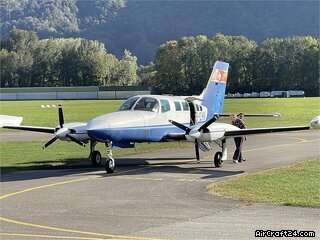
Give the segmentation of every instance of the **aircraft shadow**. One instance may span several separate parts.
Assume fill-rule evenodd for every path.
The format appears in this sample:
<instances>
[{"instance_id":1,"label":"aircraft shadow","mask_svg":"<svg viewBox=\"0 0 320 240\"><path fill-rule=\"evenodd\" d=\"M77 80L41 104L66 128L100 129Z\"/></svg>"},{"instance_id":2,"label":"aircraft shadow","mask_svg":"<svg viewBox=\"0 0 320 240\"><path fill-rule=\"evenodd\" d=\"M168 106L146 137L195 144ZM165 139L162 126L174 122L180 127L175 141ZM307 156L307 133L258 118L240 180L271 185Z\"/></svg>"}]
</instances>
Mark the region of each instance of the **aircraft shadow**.
<instances>
[{"instance_id":1,"label":"aircraft shadow","mask_svg":"<svg viewBox=\"0 0 320 240\"><path fill-rule=\"evenodd\" d=\"M116 160L117 168L115 174L106 174L104 170L104 160L101 166L97 167L92 167L88 161L88 159L67 159L61 164L56 166L52 166L55 162L51 161L33 162L26 163L34 166L29 168L24 166L19 167L4 167L0 169L3 173L13 170L19 170L1 175L1 182L8 182L29 180L46 178L51 177L60 177L86 173L86 176L95 175L99 175L106 177L129 175L129 176L155 173L175 173L180 174L203 175L200 179L213 179L241 174L244 172L242 171L227 171L222 168L214 168L212 164L208 166L208 161L204 161L201 163L197 164L193 158L176 158L172 157L168 158L156 158L158 157L150 158L130 158L128 157L124 158L117 158ZM37 164L42 163L43 165L37 167ZM104 171L102 173L96 171Z\"/></svg>"}]
</instances>

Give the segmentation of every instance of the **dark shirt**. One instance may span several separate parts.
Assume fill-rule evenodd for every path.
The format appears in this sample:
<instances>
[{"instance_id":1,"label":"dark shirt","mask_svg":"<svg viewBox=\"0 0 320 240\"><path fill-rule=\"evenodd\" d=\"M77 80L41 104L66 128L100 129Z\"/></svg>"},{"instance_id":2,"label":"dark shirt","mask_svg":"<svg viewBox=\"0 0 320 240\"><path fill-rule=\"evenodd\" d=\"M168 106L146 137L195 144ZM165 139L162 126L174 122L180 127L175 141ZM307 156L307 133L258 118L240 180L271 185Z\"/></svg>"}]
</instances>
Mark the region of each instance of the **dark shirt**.
<instances>
[{"instance_id":1,"label":"dark shirt","mask_svg":"<svg viewBox=\"0 0 320 240\"><path fill-rule=\"evenodd\" d=\"M238 118L236 119L233 121L232 120L232 125L233 125L241 129L246 129L246 125L244 123L241 119Z\"/></svg>"}]
</instances>

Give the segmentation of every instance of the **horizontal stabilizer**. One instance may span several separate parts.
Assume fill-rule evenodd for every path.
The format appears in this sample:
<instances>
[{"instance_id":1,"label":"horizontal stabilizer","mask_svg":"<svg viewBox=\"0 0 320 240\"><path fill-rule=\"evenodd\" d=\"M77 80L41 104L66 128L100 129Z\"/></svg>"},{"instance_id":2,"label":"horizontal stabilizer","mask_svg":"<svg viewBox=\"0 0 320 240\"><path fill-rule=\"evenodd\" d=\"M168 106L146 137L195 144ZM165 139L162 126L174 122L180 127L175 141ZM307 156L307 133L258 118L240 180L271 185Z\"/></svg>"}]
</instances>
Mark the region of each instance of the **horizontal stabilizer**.
<instances>
[{"instance_id":1,"label":"horizontal stabilizer","mask_svg":"<svg viewBox=\"0 0 320 240\"><path fill-rule=\"evenodd\" d=\"M268 117L281 118L281 114L279 113L275 113L273 114L242 114L246 117ZM232 114L219 114L220 117L228 117ZM239 116L239 115L240 114L236 115Z\"/></svg>"},{"instance_id":2,"label":"horizontal stabilizer","mask_svg":"<svg viewBox=\"0 0 320 240\"><path fill-rule=\"evenodd\" d=\"M23 117L12 116L8 115L0 115L0 127L2 127L6 125L15 126L19 126L21 123L23 119Z\"/></svg>"},{"instance_id":3,"label":"horizontal stabilizer","mask_svg":"<svg viewBox=\"0 0 320 240\"><path fill-rule=\"evenodd\" d=\"M226 137L240 137L249 135L262 134L267 133L282 132L295 131L304 130L308 130L311 128L308 126L293 126L291 127L283 127L265 128L246 129L233 130L231 131L226 131L224 135Z\"/></svg>"}]
</instances>

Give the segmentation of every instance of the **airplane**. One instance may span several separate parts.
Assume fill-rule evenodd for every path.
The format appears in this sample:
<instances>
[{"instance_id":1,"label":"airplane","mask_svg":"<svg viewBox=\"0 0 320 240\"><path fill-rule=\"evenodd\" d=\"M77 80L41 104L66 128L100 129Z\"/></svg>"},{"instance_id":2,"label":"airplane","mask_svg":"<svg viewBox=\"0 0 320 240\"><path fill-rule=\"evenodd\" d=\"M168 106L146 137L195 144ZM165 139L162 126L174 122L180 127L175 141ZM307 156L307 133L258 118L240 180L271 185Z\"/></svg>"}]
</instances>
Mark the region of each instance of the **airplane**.
<instances>
[{"instance_id":1,"label":"airplane","mask_svg":"<svg viewBox=\"0 0 320 240\"><path fill-rule=\"evenodd\" d=\"M177 96L155 95L140 95L132 97L123 102L117 111L100 116L94 118L87 123L80 122L64 123L63 111L61 105L58 107L59 124L56 128L29 126L20 126L22 118L15 118L15 124L9 116L4 122L11 122L11 124L1 123L4 128L51 133L55 136L47 142L42 148L47 148L58 139L65 141L72 141L82 146L90 142L90 150L89 159L92 166L99 166L102 160L101 153L94 148L98 142L104 143L107 149L106 170L107 173L114 173L116 165L112 152L113 147L124 148L130 148L134 147L134 143L149 142L186 141L195 143L195 153L197 162L200 162L199 148L203 151L211 151L210 141L216 143L221 150L215 153L213 162L215 167L221 167L223 163L227 158L227 148L226 141L230 138L259 134L303 130L307 130L311 128L320 128L320 116L318 116L311 121L309 126L297 126L264 128L240 129L230 124L216 122L220 115L225 116L222 112L224 103L229 64L218 60L214 65L206 87L200 96L182 97ZM274 114L273 117L279 117L279 114ZM254 117L259 115L253 114Z\"/></svg>"}]
</instances>

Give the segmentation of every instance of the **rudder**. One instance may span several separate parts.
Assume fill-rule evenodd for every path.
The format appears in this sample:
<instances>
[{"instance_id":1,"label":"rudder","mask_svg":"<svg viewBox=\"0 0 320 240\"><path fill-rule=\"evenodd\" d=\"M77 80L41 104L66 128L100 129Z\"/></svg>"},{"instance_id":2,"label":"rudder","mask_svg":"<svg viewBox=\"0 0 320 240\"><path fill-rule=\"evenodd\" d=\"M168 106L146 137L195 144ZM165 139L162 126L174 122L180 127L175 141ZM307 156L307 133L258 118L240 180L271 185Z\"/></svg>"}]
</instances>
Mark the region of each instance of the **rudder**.
<instances>
[{"instance_id":1,"label":"rudder","mask_svg":"<svg viewBox=\"0 0 320 240\"><path fill-rule=\"evenodd\" d=\"M213 70L211 74L207 85L203 93L203 105L207 107L208 111L207 119L209 119L215 114L221 114L223 110L226 86L228 73L229 63L224 62L220 61L216 61L214 65Z\"/></svg>"}]
</instances>

